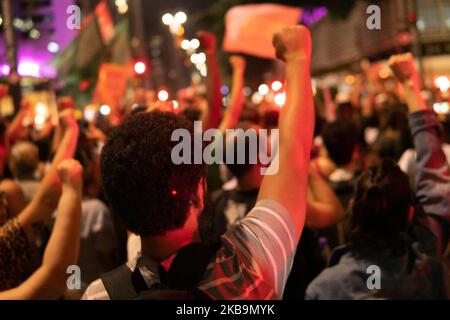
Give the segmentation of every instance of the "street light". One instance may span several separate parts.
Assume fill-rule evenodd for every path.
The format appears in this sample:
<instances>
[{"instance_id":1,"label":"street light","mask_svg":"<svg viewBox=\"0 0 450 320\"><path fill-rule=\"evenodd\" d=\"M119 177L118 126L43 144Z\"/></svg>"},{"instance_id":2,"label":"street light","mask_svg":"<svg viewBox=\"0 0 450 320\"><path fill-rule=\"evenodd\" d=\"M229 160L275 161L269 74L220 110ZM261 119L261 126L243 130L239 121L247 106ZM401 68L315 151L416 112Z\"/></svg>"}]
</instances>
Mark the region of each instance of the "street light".
<instances>
[{"instance_id":1,"label":"street light","mask_svg":"<svg viewBox=\"0 0 450 320\"><path fill-rule=\"evenodd\" d=\"M174 18L172 14L168 13L167 13L162 16L162 20L163 24L168 25L168 26L172 24L174 22Z\"/></svg>"},{"instance_id":2,"label":"street light","mask_svg":"<svg viewBox=\"0 0 450 320\"><path fill-rule=\"evenodd\" d=\"M195 38L190 41L190 46L194 49L198 49L200 46L200 41L197 39Z\"/></svg>"},{"instance_id":3,"label":"street light","mask_svg":"<svg viewBox=\"0 0 450 320\"><path fill-rule=\"evenodd\" d=\"M182 24L183 24L187 21L187 17L186 13L185 13L181 11L180 11L175 14L174 18L177 23L181 25Z\"/></svg>"},{"instance_id":4,"label":"street light","mask_svg":"<svg viewBox=\"0 0 450 320\"><path fill-rule=\"evenodd\" d=\"M139 75L140 75L144 74L146 70L146 66L144 62L140 61L139 61L135 63L134 67L134 71Z\"/></svg>"}]
</instances>

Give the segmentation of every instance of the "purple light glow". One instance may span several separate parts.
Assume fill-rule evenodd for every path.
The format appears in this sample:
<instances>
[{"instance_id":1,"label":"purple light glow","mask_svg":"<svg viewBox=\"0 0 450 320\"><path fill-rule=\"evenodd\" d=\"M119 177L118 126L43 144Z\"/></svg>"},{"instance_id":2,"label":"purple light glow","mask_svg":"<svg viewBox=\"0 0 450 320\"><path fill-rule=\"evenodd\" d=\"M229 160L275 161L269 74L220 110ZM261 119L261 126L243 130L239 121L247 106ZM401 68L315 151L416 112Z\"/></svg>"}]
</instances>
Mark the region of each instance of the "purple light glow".
<instances>
[{"instance_id":1,"label":"purple light glow","mask_svg":"<svg viewBox=\"0 0 450 320\"><path fill-rule=\"evenodd\" d=\"M52 1L52 6L50 9L53 14L53 27L55 31L53 35L45 33L44 32L38 40L26 40L18 38L18 73L23 76L42 77L47 77L52 78L56 76L56 71L54 67L50 62L55 55L47 49L50 42L54 42L59 46L60 51L67 47L78 33L78 30L69 30L66 25L68 14L66 13L67 7L74 4L75 0L60 0L56 1ZM5 54L0 56L0 75L5 76L9 74L10 68ZM6 52L3 36L0 40L0 52Z\"/></svg>"},{"instance_id":2,"label":"purple light glow","mask_svg":"<svg viewBox=\"0 0 450 320\"><path fill-rule=\"evenodd\" d=\"M10 68L9 65L5 65L7 64L3 65L0 67L0 71L1 75L6 76L8 76L10 72Z\"/></svg>"},{"instance_id":3,"label":"purple light glow","mask_svg":"<svg viewBox=\"0 0 450 320\"><path fill-rule=\"evenodd\" d=\"M309 9L305 9L302 13L302 15L301 22L307 26L311 26L322 19L324 17L328 14L328 10L324 7L318 7L316 8Z\"/></svg>"}]
</instances>

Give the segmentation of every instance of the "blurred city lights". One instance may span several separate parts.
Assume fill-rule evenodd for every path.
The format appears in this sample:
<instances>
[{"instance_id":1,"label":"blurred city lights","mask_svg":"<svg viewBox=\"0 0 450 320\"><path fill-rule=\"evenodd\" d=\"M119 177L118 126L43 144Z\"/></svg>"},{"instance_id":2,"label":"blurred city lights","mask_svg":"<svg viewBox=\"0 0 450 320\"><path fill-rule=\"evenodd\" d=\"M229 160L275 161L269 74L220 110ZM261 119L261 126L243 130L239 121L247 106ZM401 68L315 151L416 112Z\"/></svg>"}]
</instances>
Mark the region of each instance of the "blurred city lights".
<instances>
[{"instance_id":1,"label":"blurred city lights","mask_svg":"<svg viewBox=\"0 0 450 320\"><path fill-rule=\"evenodd\" d=\"M10 71L10 69L9 65L2 65L0 69L2 75L9 75Z\"/></svg>"},{"instance_id":2,"label":"blurred city lights","mask_svg":"<svg viewBox=\"0 0 450 320\"><path fill-rule=\"evenodd\" d=\"M259 104L263 101L264 97L260 92L255 92L252 96L251 101L252 99L252 103L257 104Z\"/></svg>"},{"instance_id":3,"label":"blurred city lights","mask_svg":"<svg viewBox=\"0 0 450 320\"><path fill-rule=\"evenodd\" d=\"M181 47L183 50L187 50L191 48L191 42L189 40L185 39L184 40L183 39L181 43Z\"/></svg>"},{"instance_id":4,"label":"blurred city lights","mask_svg":"<svg viewBox=\"0 0 450 320\"><path fill-rule=\"evenodd\" d=\"M129 8L128 7L127 0L115 0L115 4L117 8L119 14L123 14L127 13Z\"/></svg>"},{"instance_id":5,"label":"blurred city lights","mask_svg":"<svg viewBox=\"0 0 450 320\"><path fill-rule=\"evenodd\" d=\"M206 57L205 53L201 52L202 53L198 53L197 56L198 63L205 63L206 61Z\"/></svg>"},{"instance_id":6,"label":"blurred city lights","mask_svg":"<svg viewBox=\"0 0 450 320\"><path fill-rule=\"evenodd\" d=\"M162 16L162 20L163 24L167 25L171 25L174 21L174 18L172 14L168 13L167 13Z\"/></svg>"},{"instance_id":7,"label":"blurred city lights","mask_svg":"<svg viewBox=\"0 0 450 320\"><path fill-rule=\"evenodd\" d=\"M160 90L158 93L158 99L163 102L167 101L169 98L169 93L165 90Z\"/></svg>"},{"instance_id":8,"label":"blurred city lights","mask_svg":"<svg viewBox=\"0 0 450 320\"><path fill-rule=\"evenodd\" d=\"M176 110L177 110L179 106L179 103L175 100L172 101L173 109Z\"/></svg>"},{"instance_id":9,"label":"blurred city lights","mask_svg":"<svg viewBox=\"0 0 450 320\"><path fill-rule=\"evenodd\" d=\"M245 87L244 86L243 91L244 96L248 96L247 97L251 95L252 91L250 87Z\"/></svg>"},{"instance_id":10,"label":"blurred city lights","mask_svg":"<svg viewBox=\"0 0 450 320\"><path fill-rule=\"evenodd\" d=\"M126 14L128 11L128 5L124 5L119 7L118 8L118 13L121 14Z\"/></svg>"},{"instance_id":11,"label":"blurred city lights","mask_svg":"<svg viewBox=\"0 0 450 320\"><path fill-rule=\"evenodd\" d=\"M258 90L259 94L263 95L263 96L268 94L270 89L269 90L269 86L266 84L261 84L258 88Z\"/></svg>"},{"instance_id":12,"label":"blurred city lights","mask_svg":"<svg viewBox=\"0 0 450 320\"><path fill-rule=\"evenodd\" d=\"M56 53L58 52L60 48L58 44L59 43L57 43L53 41L49 43L47 47L47 50L52 53Z\"/></svg>"},{"instance_id":13,"label":"blurred city lights","mask_svg":"<svg viewBox=\"0 0 450 320\"><path fill-rule=\"evenodd\" d=\"M440 76L436 78L435 77L434 83L436 87L440 89L441 92L447 92L450 87L450 81L448 77L446 76Z\"/></svg>"},{"instance_id":14,"label":"blurred city lights","mask_svg":"<svg viewBox=\"0 0 450 320\"><path fill-rule=\"evenodd\" d=\"M185 13L181 11L180 11L176 13L174 17L175 21L179 24L183 24L187 21L187 17L186 13Z\"/></svg>"},{"instance_id":15,"label":"blurred city lights","mask_svg":"<svg viewBox=\"0 0 450 320\"><path fill-rule=\"evenodd\" d=\"M105 104L105 105L100 106L99 112L104 116L108 116L111 112L111 107Z\"/></svg>"},{"instance_id":16,"label":"blurred city lights","mask_svg":"<svg viewBox=\"0 0 450 320\"><path fill-rule=\"evenodd\" d=\"M222 95L226 95L229 94L230 90L228 86L224 85L222 87L221 85L220 91Z\"/></svg>"},{"instance_id":17,"label":"blurred city lights","mask_svg":"<svg viewBox=\"0 0 450 320\"><path fill-rule=\"evenodd\" d=\"M146 66L144 62L140 61L138 62L136 62L134 66L134 71L138 74L140 75L144 74L146 70Z\"/></svg>"},{"instance_id":18,"label":"blurred city lights","mask_svg":"<svg viewBox=\"0 0 450 320\"><path fill-rule=\"evenodd\" d=\"M286 96L285 93L280 93L276 94L274 98L274 102L280 107L281 107L285 104L286 100Z\"/></svg>"},{"instance_id":19,"label":"blurred city lights","mask_svg":"<svg viewBox=\"0 0 450 320\"><path fill-rule=\"evenodd\" d=\"M96 112L96 108L94 106L90 105L87 105L84 111L84 117L87 121L91 122L95 120Z\"/></svg>"},{"instance_id":20,"label":"blurred city lights","mask_svg":"<svg viewBox=\"0 0 450 320\"><path fill-rule=\"evenodd\" d=\"M45 115L41 114L36 114L35 119L34 117L34 122L36 126L39 126L44 124L46 119Z\"/></svg>"},{"instance_id":21,"label":"blurred city lights","mask_svg":"<svg viewBox=\"0 0 450 320\"><path fill-rule=\"evenodd\" d=\"M41 114L45 115L48 114L48 108L45 104L41 103L37 103L35 107L35 110L37 114Z\"/></svg>"},{"instance_id":22,"label":"blurred city lights","mask_svg":"<svg viewBox=\"0 0 450 320\"><path fill-rule=\"evenodd\" d=\"M39 77L40 67L37 63L31 62L23 62L19 64L18 69L18 73L22 76L26 76Z\"/></svg>"},{"instance_id":23,"label":"blurred city lights","mask_svg":"<svg viewBox=\"0 0 450 320\"><path fill-rule=\"evenodd\" d=\"M283 86L283 84L279 81L274 81L271 86L271 87L273 91L277 91L281 89Z\"/></svg>"},{"instance_id":24,"label":"blurred city lights","mask_svg":"<svg viewBox=\"0 0 450 320\"><path fill-rule=\"evenodd\" d=\"M192 47L194 49L198 49L200 46L200 41L197 39L195 38L191 40L190 43L190 47Z\"/></svg>"},{"instance_id":25,"label":"blurred city lights","mask_svg":"<svg viewBox=\"0 0 450 320\"><path fill-rule=\"evenodd\" d=\"M436 103L433 105L433 109L436 113L441 114L448 114L450 110L449 103L447 102L439 102L441 103Z\"/></svg>"},{"instance_id":26,"label":"blurred city lights","mask_svg":"<svg viewBox=\"0 0 450 320\"><path fill-rule=\"evenodd\" d=\"M39 30L35 29L32 29L29 34L30 38L34 39L38 39L39 38L41 34Z\"/></svg>"}]
</instances>

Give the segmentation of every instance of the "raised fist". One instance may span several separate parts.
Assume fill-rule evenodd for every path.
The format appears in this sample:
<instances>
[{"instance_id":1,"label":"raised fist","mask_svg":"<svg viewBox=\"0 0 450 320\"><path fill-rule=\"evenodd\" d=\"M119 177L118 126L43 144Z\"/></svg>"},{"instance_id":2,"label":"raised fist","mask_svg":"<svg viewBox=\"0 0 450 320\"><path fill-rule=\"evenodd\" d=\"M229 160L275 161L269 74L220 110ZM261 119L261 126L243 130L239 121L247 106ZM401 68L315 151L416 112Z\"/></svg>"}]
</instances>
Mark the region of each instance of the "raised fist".
<instances>
[{"instance_id":1,"label":"raised fist","mask_svg":"<svg viewBox=\"0 0 450 320\"><path fill-rule=\"evenodd\" d=\"M57 104L58 106L58 110L61 111L68 109L74 109L75 104L72 98L67 96L64 96L59 99Z\"/></svg>"},{"instance_id":2,"label":"raised fist","mask_svg":"<svg viewBox=\"0 0 450 320\"><path fill-rule=\"evenodd\" d=\"M298 25L294 26L290 26L285 28L280 32L274 35L273 42L276 52L276 57L284 61L288 61L298 59L305 59L310 60L311 54L311 39L310 32L305 26Z\"/></svg>"},{"instance_id":3,"label":"raised fist","mask_svg":"<svg viewBox=\"0 0 450 320\"><path fill-rule=\"evenodd\" d=\"M83 181L83 168L81 164L77 161L73 159L69 159L63 161L59 164L57 169L62 185L70 186L76 188L81 188Z\"/></svg>"},{"instance_id":4,"label":"raised fist","mask_svg":"<svg viewBox=\"0 0 450 320\"><path fill-rule=\"evenodd\" d=\"M389 65L393 72L395 76L401 83L405 83L406 81L411 80L415 81L419 79L415 68L414 63L413 57L411 53L405 53L407 54L395 55L391 56L389 60Z\"/></svg>"},{"instance_id":5,"label":"raised fist","mask_svg":"<svg viewBox=\"0 0 450 320\"><path fill-rule=\"evenodd\" d=\"M234 70L245 70L246 66L246 61L244 57L237 55L232 55L229 60L230 65L231 65Z\"/></svg>"},{"instance_id":6,"label":"raised fist","mask_svg":"<svg viewBox=\"0 0 450 320\"><path fill-rule=\"evenodd\" d=\"M212 33L205 31L201 31L197 33L197 36L200 42L200 45L203 50L208 53L213 52L216 50L216 36Z\"/></svg>"},{"instance_id":7,"label":"raised fist","mask_svg":"<svg viewBox=\"0 0 450 320\"><path fill-rule=\"evenodd\" d=\"M77 126L77 121L75 117L74 113L72 109L64 109L59 115L60 123L63 129L67 129L68 128Z\"/></svg>"}]
</instances>

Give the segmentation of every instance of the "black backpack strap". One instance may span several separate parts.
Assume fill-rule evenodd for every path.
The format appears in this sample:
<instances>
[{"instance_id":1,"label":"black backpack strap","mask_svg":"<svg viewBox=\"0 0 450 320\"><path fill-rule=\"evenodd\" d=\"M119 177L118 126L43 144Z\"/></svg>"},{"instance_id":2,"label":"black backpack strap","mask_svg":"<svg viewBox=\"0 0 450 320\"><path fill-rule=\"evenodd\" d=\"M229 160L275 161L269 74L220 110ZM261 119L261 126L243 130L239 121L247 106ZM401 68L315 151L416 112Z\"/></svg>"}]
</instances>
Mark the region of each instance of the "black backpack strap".
<instances>
[{"instance_id":1,"label":"black backpack strap","mask_svg":"<svg viewBox=\"0 0 450 320\"><path fill-rule=\"evenodd\" d=\"M126 300L133 299L140 292L148 289L145 281L137 266L133 273L125 263L123 265L105 274L101 275L101 279L109 296L113 300Z\"/></svg>"},{"instance_id":2,"label":"black backpack strap","mask_svg":"<svg viewBox=\"0 0 450 320\"><path fill-rule=\"evenodd\" d=\"M220 248L220 242L208 245L200 243L193 243L179 250L176 257L173 262L169 271L167 281L171 288L176 289L184 289L195 288L199 282L203 279L207 267Z\"/></svg>"}]
</instances>

